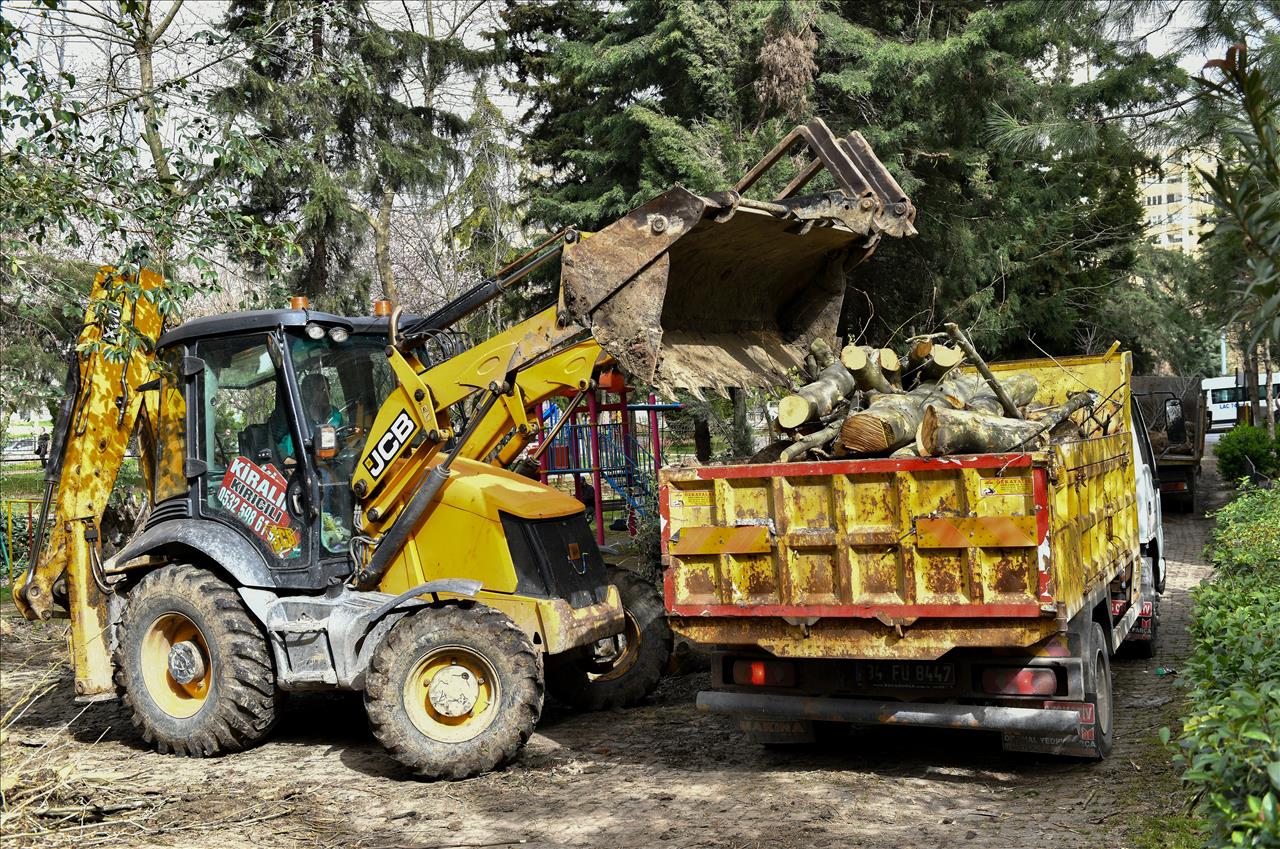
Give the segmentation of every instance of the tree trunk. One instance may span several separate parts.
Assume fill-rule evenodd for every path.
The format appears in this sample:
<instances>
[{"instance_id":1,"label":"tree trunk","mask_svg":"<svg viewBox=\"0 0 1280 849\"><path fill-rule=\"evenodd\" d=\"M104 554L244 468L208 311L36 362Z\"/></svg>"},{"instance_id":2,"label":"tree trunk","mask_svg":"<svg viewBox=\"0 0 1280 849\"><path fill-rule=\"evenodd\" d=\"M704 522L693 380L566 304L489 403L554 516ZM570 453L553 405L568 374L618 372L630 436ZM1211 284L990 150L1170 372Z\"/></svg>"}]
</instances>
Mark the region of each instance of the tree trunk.
<instances>
[{"instance_id":1,"label":"tree trunk","mask_svg":"<svg viewBox=\"0 0 1280 849\"><path fill-rule=\"evenodd\" d=\"M943 384L944 389L963 386L966 397L965 408L999 416L1003 412L1002 404L992 389L983 378L973 375L964 374L954 376ZM1017 407L1022 408L1031 403L1039 388L1038 380L1029 374L1021 372L1000 377L1001 384Z\"/></svg>"},{"instance_id":2,"label":"tree trunk","mask_svg":"<svg viewBox=\"0 0 1280 849\"><path fill-rule=\"evenodd\" d=\"M700 463L706 463L710 461L712 453L712 443L709 422L703 418L694 419L694 435L695 457Z\"/></svg>"},{"instance_id":3,"label":"tree trunk","mask_svg":"<svg viewBox=\"0 0 1280 849\"><path fill-rule=\"evenodd\" d=\"M1258 368L1256 346L1242 341L1242 359L1244 387L1244 397L1246 402L1245 423L1252 425L1257 423L1256 416L1258 404ZM1248 332L1247 328L1242 330L1242 335L1247 339Z\"/></svg>"},{"instance_id":4,"label":"tree trunk","mask_svg":"<svg viewBox=\"0 0 1280 849\"><path fill-rule=\"evenodd\" d=\"M394 282L389 250L391 237L391 217L394 192L389 188L384 188L381 193L376 215L367 215L374 234L375 262L384 297L394 302L398 302L398 293Z\"/></svg>"},{"instance_id":5,"label":"tree trunk","mask_svg":"<svg viewBox=\"0 0 1280 849\"><path fill-rule=\"evenodd\" d=\"M856 389L855 378L841 362L833 362L822 370L817 380L802 387L797 393L785 397L779 402L778 422L781 427L791 429L829 414L838 406Z\"/></svg>"},{"instance_id":6,"label":"tree trunk","mask_svg":"<svg viewBox=\"0 0 1280 849\"><path fill-rule=\"evenodd\" d=\"M1078 410L1096 403L1095 395L1085 392L1073 396L1065 403L1048 411L1038 420L1022 420L970 410L951 409L939 404L929 404L924 411L916 438L916 447L921 456L943 456L957 454L986 453L1021 450L1041 433L1048 433Z\"/></svg>"},{"instance_id":7,"label":"tree trunk","mask_svg":"<svg viewBox=\"0 0 1280 849\"><path fill-rule=\"evenodd\" d=\"M753 452L752 440L747 418L747 399L745 390L738 387L730 387L729 392L732 404L732 419L731 436L733 453L737 457L749 457Z\"/></svg>"},{"instance_id":8,"label":"tree trunk","mask_svg":"<svg viewBox=\"0 0 1280 849\"><path fill-rule=\"evenodd\" d=\"M1274 441L1276 436L1275 390L1273 384L1273 371L1271 351L1271 341L1268 337L1264 343L1263 351L1265 370L1265 378L1266 424L1269 438Z\"/></svg>"}]
</instances>

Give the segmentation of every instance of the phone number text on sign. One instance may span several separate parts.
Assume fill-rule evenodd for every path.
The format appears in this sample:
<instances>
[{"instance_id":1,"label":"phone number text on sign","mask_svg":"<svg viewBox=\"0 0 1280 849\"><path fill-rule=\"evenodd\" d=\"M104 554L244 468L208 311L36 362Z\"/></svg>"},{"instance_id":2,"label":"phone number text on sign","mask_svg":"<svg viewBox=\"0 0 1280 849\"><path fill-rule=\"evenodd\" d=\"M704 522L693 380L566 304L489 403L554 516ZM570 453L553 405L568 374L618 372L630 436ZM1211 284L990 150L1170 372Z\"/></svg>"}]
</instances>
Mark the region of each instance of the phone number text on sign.
<instances>
[{"instance_id":1,"label":"phone number text on sign","mask_svg":"<svg viewBox=\"0 0 1280 849\"><path fill-rule=\"evenodd\" d=\"M285 507L287 482L281 473L271 463L262 468L243 456L234 459L224 475L217 493L218 502L271 548L279 557L294 557L299 551L300 538L297 530L291 527L291 519Z\"/></svg>"}]
</instances>

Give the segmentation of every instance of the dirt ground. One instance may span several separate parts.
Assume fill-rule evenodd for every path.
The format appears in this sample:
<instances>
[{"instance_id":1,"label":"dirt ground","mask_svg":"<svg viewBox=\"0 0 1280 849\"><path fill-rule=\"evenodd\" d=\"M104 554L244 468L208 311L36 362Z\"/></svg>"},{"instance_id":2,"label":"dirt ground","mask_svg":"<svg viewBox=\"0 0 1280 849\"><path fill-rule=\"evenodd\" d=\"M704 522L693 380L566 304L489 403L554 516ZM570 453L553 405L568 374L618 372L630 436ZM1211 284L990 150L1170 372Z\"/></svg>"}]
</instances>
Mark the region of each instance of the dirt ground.
<instances>
[{"instance_id":1,"label":"dirt ground","mask_svg":"<svg viewBox=\"0 0 1280 849\"><path fill-rule=\"evenodd\" d=\"M1207 462L1203 489L1211 494L1197 516L1170 515L1164 520L1170 579L1162 605L1160 650L1152 661L1117 660L1114 669L1118 710L1114 755L1100 764L1000 752L998 737L981 733L895 729L858 729L840 744L781 751L748 745L724 719L697 714L692 701L708 676L695 674L667 679L646 706L584 716L548 704L535 737L516 763L502 772L452 784L414 782L385 755L369 734L360 701L349 697L294 698L274 738L256 750L211 761L157 755L141 746L122 710L113 703L77 707L65 665L65 627L16 623L6 602L4 636L0 638L0 715L9 712L0 779L6 802L0 842L7 846L343 847L429 849L448 847L806 847L834 845L857 847L1149 846L1153 821L1186 808L1173 767L1156 734L1162 726L1176 727L1182 691L1176 674L1157 674L1157 668L1176 669L1187 651L1188 590L1208 574L1201 552L1210 523L1202 514L1221 501L1216 474ZM26 697L46 686L53 688L35 700Z\"/></svg>"}]
</instances>

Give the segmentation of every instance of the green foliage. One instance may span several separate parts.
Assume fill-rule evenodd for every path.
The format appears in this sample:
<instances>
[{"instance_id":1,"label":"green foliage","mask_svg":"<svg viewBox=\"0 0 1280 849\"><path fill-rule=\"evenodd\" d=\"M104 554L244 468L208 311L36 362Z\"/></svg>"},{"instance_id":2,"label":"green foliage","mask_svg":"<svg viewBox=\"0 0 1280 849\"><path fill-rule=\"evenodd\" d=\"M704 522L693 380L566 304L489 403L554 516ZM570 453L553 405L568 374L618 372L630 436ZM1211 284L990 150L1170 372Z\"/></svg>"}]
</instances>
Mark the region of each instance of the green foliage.
<instances>
[{"instance_id":1,"label":"green foliage","mask_svg":"<svg viewBox=\"0 0 1280 849\"><path fill-rule=\"evenodd\" d=\"M1237 425L1224 435L1214 447L1219 472L1224 480L1235 481L1248 475L1245 459L1251 460L1256 471L1269 476L1280 470L1280 444L1269 437L1266 428L1246 425Z\"/></svg>"},{"instance_id":2,"label":"green foliage","mask_svg":"<svg viewBox=\"0 0 1280 849\"><path fill-rule=\"evenodd\" d=\"M59 260L46 255L21 257L25 277L32 285L5 285L0 288L0 313L5 331L0 344L0 425L6 423L12 413L44 409L52 421L63 393L68 363L83 320L83 304L98 269L89 263ZM0 270L0 280L17 282Z\"/></svg>"},{"instance_id":3,"label":"green foliage","mask_svg":"<svg viewBox=\"0 0 1280 849\"><path fill-rule=\"evenodd\" d=\"M1280 490L1249 489L1219 512L1209 552L1218 574L1193 592L1195 607L1190 632L1194 647L1182 670L1191 685L1189 714L1179 741L1185 780L1200 792L1201 808L1208 821L1210 846L1280 847L1280 584Z\"/></svg>"},{"instance_id":4,"label":"green foliage","mask_svg":"<svg viewBox=\"0 0 1280 849\"><path fill-rule=\"evenodd\" d=\"M241 213L234 201L241 178L259 173L266 164L261 150L231 128L197 112L174 122L169 142L158 141L154 152L114 124L129 123L126 114L134 100L146 104L158 121L169 103L198 98L186 78L103 105L90 104L90 94L70 72L48 73L31 48L28 29L0 17L0 66L7 81L0 102L0 253L5 284L27 288L35 283L26 260L48 246L78 248L92 245L99 261L125 271L146 265L162 273L171 285L158 304L165 315L176 314L180 302L197 288L214 284L218 270L207 260L220 245L231 244L239 251L273 257L289 255L280 231ZM217 37L203 33L196 40L208 48ZM32 10L28 22L50 13ZM139 14L142 7L129 6L130 14ZM273 274L273 262L264 269Z\"/></svg>"},{"instance_id":5,"label":"green foliage","mask_svg":"<svg viewBox=\"0 0 1280 849\"><path fill-rule=\"evenodd\" d=\"M1260 67L1250 67L1243 45L1230 48L1227 57L1207 64L1222 72L1222 82L1199 78L1202 95L1239 117L1227 124L1226 145L1230 148L1231 158L1221 160L1215 172L1202 175L1221 214L1215 234L1238 239L1244 252L1243 285L1236 293L1238 307L1254 332L1254 341L1263 336L1280 339L1280 205L1275 201L1280 190L1280 124L1275 82Z\"/></svg>"},{"instance_id":6,"label":"green foliage","mask_svg":"<svg viewBox=\"0 0 1280 849\"><path fill-rule=\"evenodd\" d=\"M1122 310L1107 303L1117 288L1129 285L1142 226L1135 180L1150 162L1113 116L1167 100L1186 78L1173 59L1158 59L1112 36L1096 5L1088 2L839 2L771 4L633 0L601 11L593 4L563 0L551 4L508 1L513 88L530 103L528 149L539 172L529 191L531 220L546 226L596 227L678 182L698 192L727 188L786 132L794 119L781 105L808 101L836 132L861 131L919 208L918 237L902 243L889 240L850 280L868 296L846 298L845 333L869 323L869 335L881 341L902 330L932 330L945 318L971 325L978 344L992 357L1037 353L1028 336L1056 352L1104 348L1115 338L1138 340L1150 319L1141 302ZM992 128L1012 116L1015 122L1052 118L1071 130L1015 147ZM777 55L780 40L791 46L789 56ZM1088 79L1075 72L1087 63Z\"/></svg>"},{"instance_id":7,"label":"green foliage","mask_svg":"<svg viewBox=\"0 0 1280 849\"><path fill-rule=\"evenodd\" d=\"M1215 517L1215 525L1206 554L1216 567L1225 574L1234 576L1260 574L1280 564L1280 491L1246 487L1234 500L1218 511Z\"/></svg>"},{"instance_id":8,"label":"green foliage","mask_svg":"<svg viewBox=\"0 0 1280 849\"><path fill-rule=\"evenodd\" d=\"M217 95L212 106L223 115L250 124L250 137L275 151L271 167L246 179L243 212L289 228L303 258L290 272L293 289L336 311L365 311L370 289L370 275L361 271L360 252L366 230L387 224L378 218L379 205L391 195L405 190L442 187L447 166L459 160L455 143L467 122L436 90L455 69L478 69L492 62L492 52L470 48L458 34L437 36L379 25L365 0L304 4L289 0L233 0L223 24L231 39L243 46L248 56L236 68L236 80Z\"/></svg>"}]
</instances>

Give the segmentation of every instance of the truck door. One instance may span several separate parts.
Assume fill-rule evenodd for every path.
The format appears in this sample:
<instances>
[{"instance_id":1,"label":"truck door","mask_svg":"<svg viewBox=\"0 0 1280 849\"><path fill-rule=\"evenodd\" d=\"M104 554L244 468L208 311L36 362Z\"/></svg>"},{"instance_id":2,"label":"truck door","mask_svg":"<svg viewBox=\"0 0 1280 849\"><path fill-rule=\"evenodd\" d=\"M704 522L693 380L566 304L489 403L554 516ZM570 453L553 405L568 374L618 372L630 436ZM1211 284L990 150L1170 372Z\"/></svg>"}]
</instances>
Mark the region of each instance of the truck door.
<instances>
[{"instance_id":1,"label":"truck door","mask_svg":"<svg viewBox=\"0 0 1280 849\"><path fill-rule=\"evenodd\" d=\"M1163 588L1165 580L1163 554L1162 511L1157 470L1154 455L1141 409L1136 400L1131 398L1132 432L1135 468L1136 497L1138 509L1139 541L1148 551L1152 559L1153 579L1157 587Z\"/></svg>"}]
</instances>

